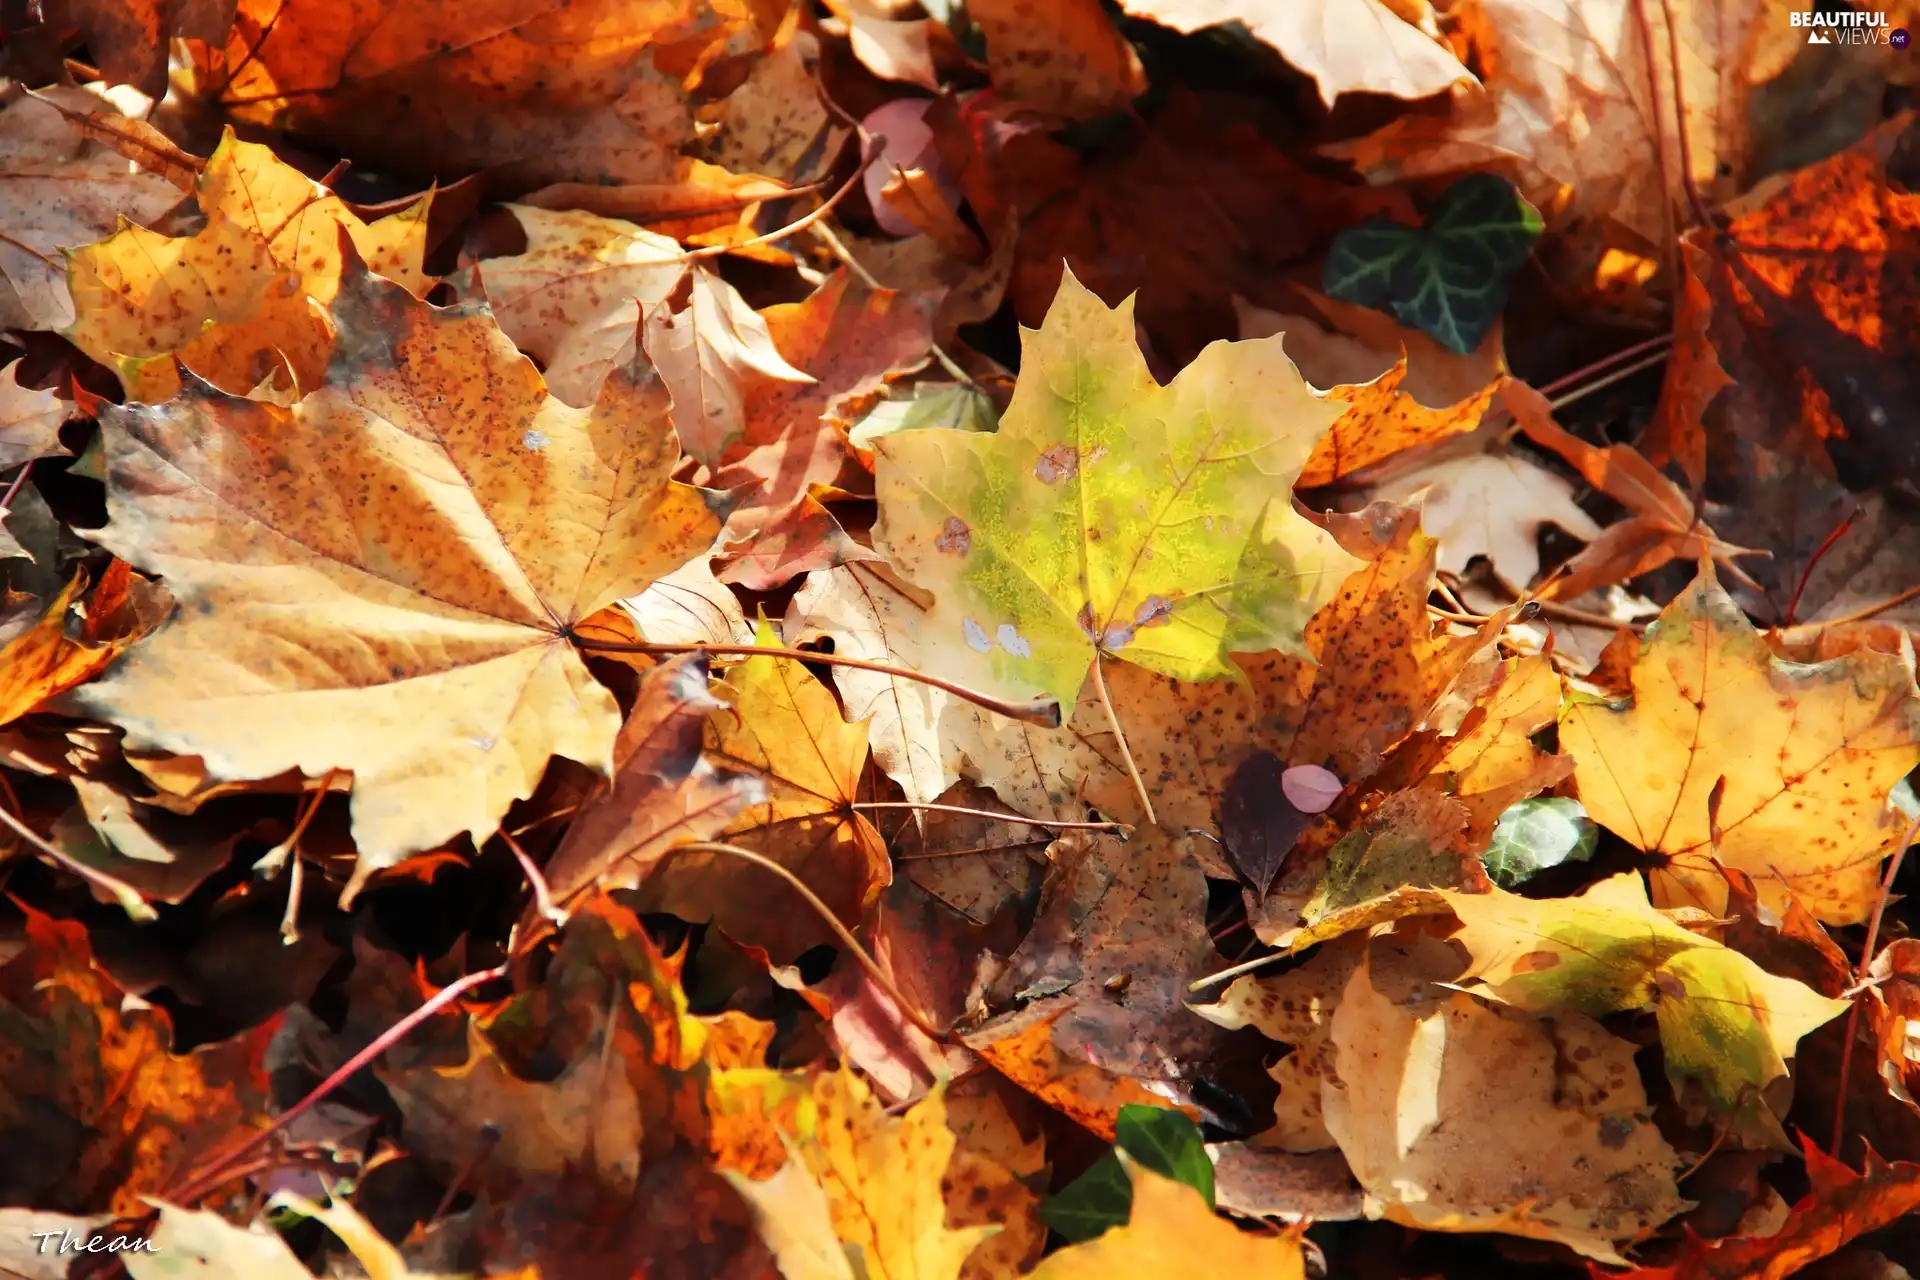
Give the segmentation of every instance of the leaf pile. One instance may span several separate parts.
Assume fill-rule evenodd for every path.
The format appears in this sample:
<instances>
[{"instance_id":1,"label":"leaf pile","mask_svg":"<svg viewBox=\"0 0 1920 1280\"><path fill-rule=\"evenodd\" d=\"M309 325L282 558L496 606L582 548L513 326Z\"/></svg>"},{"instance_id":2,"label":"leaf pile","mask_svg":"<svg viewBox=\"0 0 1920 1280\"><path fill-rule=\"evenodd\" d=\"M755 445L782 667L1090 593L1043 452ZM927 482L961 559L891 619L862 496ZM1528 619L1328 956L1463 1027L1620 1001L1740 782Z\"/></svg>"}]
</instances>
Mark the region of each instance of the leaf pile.
<instances>
[{"instance_id":1,"label":"leaf pile","mask_svg":"<svg viewBox=\"0 0 1920 1280\"><path fill-rule=\"evenodd\" d=\"M0 14L0 1273L32 1280L209 1275L781 1280L1900 1276L1920 1257L1920 918L1916 901L1920 458L1907 427L1920 266L1907 64L1886 26L1818 44L1758 0L1117 0L570 0L566 3L51 0Z\"/></svg>"}]
</instances>

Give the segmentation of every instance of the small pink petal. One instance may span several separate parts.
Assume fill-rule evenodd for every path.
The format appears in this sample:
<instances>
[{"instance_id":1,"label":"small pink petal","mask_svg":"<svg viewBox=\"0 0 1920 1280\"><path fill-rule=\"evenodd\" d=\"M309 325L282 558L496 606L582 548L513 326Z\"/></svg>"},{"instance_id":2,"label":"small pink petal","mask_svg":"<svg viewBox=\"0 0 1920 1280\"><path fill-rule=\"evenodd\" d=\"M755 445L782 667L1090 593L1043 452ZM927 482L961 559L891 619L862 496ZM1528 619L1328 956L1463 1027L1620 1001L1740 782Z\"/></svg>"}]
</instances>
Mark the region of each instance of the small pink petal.
<instances>
[{"instance_id":1,"label":"small pink petal","mask_svg":"<svg viewBox=\"0 0 1920 1280\"><path fill-rule=\"evenodd\" d=\"M1342 793L1343 785L1339 778L1326 768L1315 765L1298 765L1287 768L1281 775L1281 786L1286 797L1301 813L1319 813L1328 808Z\"/></svg>"}]
</instances>

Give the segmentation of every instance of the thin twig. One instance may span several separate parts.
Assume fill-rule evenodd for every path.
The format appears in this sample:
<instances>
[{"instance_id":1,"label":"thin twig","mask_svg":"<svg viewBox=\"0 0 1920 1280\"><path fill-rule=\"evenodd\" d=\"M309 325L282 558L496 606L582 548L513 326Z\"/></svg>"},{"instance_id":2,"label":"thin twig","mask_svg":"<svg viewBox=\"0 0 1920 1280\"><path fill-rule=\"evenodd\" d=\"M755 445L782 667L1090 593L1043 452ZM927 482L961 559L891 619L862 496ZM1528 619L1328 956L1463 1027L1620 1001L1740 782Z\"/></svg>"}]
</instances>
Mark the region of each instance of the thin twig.
<instances>
[{"instance_id":1,"label":"thin twig","mask_svg":"<svg viewBox=\"0 0 1920 1280\"><path fill-rule=\"evenodd\" d=\"M929 802L893 801L877 802L853 802L848 807L856 810L907 809L992 818L1016 824L1061 830L1075 829L1107 831L1123 834L1132 830L1131 824L1111 822L1071 821L1029 818L1022 814Z\"/></svg>"},{"instance_id":2,"label":"thin twig","mask_svg":"<svg viewBox=\"0 0 1920 1280\"><path fill-rule=\"evenodd\" d=\"M996 853L1045 846L1053 842L1044 838L1013 842L1008 844L973 846L957 849L925 851L916 853L892 854L894 861L934 860Z\"/></svg>"},{"instance_id":3,"label":"thin twig","mask_svg":"<svg viewBox=\"0 0 1920 1280\"><path fill-rule=\"evenodd\" d=\"M1554 393L1576 385L1585 378L1596 375L1615 365L1669 345L1674 341L1670 333L1655 336L1612 353L1540 386L1536 389L1544 396L1551 397Z\"/></svg>"},{"instance_id":4,"label":"thin twig","mask_svg":"<svg viewBox=\"0 0 1920 1280\"><path fill-rule=\"evenodd\" d=\"M1686 107L1678 54L1680 46L1671 0L1661 0L1671 54L1669 65L1673 97L1682 186L1696 218L1703 228L1713 227L1711 214L1694 181L1686 119ZM1676 277L1675 288L1680 286Z\"/></svg>"},{"instance_id":5,"label":"thin twig","mask_svg":"<svg viewBox=\"0 0 1920 1280\"><path fill-rule=\"evenodd\" d=\"M109 893L136 922L149 923L158 919L158 914L132 886L104 872L87 865L32 831L23 821L4 808L0 808L0 821L59 865Z\"/></svg>"},{"instance_id":6,"label":"thin twig","mask_svg":"<svg viewBox=\"0 0 1920 1280\"><path fill-rule=\"evenodd\" d=\"M684 252L676 258L664 261L691 262L718 256L793 236L814 226L827 216L856 186L864 173L883 153L880 147L864 148L860 164L844 184L816 208L797 220L772 232L739 242L708 246Z\"/></svg>"},{"instance_id":7,"label":"thin twig","mask_svg":"<svg viewBox=\"0 0 1920 1280\"><path fill-rule=\"evenodd\" d=\"M924 683L1006 717L1046 728L1058 728L1062 722L1060 706L1053 698L1035 699L1023 704L1000 699L933 675L875 661L778 646L739 644L665 644L600 641L569 631L569 639L590 651L666 655L697 652L746 656L768 656L865 670Z\"/></svg>"},{"instance_id":8,"label":"thin twig","mask_svg":"<svg viewBox=\"0 0 1920 1280\"><path fill-rule=\"evenodd\" d=\"M919 1030L938 1043L948 1043L951 1037L936 1028L922 1016L899 990L891 978L840 920L835 912L789 869L759 853L729 843L716 841L696 841L674 846L662 853L654 865L675 854L693 851L717 852L746 861L778 876L797 892L831 929L881 991L897 1004L903 1016Z\"/></svg>"},{"instance_id":9,"label":"thin twig","mask_svg":"<svg viewBox=\"0 0 1920 1280\"><path fill-rule=\"evenodd\" d=\"M1837 617L1805 624L1817 630L1822 630L1836 626L1869 619L1920 596L1920 584L1905 589L1888 598Z\"/></svg>"},{"instance_id":10,"label":"thin twig","mask_svg":"<svg viewBox=\"0 0 1920 1280\"><path fill-rule=\"evenodd\" d=\"M1657 365L1668 359L1670 352L1661 350L1556 397L1549 400L1549 407L1556 412L1609 386Z\"/></svg>"},{"instance_id":11,"label":"thin twig","mask_svg":"<svg viewBox=\"0 0 1920 1280\"><path fill-rule=\"evenodd\" d=\"M183 1186L164 1198L188 1206L226 1179L221 1176L238 1161L313 1108L418 1026L473 988L507 975L508 962L490 969L468 974L442 989L346 1061L300 1101L274 1119L271 1124L214 1159Z\"/></svg>"},{"instance_id":12,"label":"thin twig","mask_svg":"<svg viewBox=\"0 0 1920 1280\"><path fill-rule=\"evenodd\" d=\"M512 834L502 828L498 833L507 844L527 879L534 896L536 907L542 917L555 924L564 923L568 915L556 907L552 899L548 885L539 869Z\"/></svg>"},{"instance_id":13,"label":"thin twig","mask_svg":"<svg viewBox=\"0 0 1920 1280\"><path fill-rule=\"evenodd\" d=\"M1798 607L1815 568L1824 557L1854 526L1866 514L1864 505L1856 504L1826 536L1811 554L1798 579L1794 592L1782 617L1782 626L1791 627L1796 620Z\"/></svg>"},{"instance_id":14,"label":"thin twig","mask_svg":"<svg viewBox=\"0 0 1920 1280\"><path fill-rule=\"evenodd\" d=\"M1104 679L1100 652L1096 650L1091 669L1096 689L1123 761L1143 809L1145 820L1148 825L1157 825L1157 820L1148 791L1131 752Z\"/></svg>"},{"instance_id":15,"label":"thin twig","mask_svg":"<svg viewBox=\"0 0 1920 1280\"><path fill-rule=\"evenodd\" d=\"M1281 951L1237 964L1216 973L1195 980L1188 985L1188 993L1197 993L1220 983L1257 970L1271 963L1289 958L1293 952Z\"/></svg>"},{"instance_id":16,"label":"thin twig","mask_svg":"<svg viewBox=\"0 0 1920 1280\"><path fill-rule=\"evenodd\" d=\"M29 459L21 468L8 486L4 494L0 496L0 512L10 511L13 501L31 473L34 463L34 459Z\"/></svg>"},{"instance_id":17,"label":"thin twig","mask_svg":"<svg viewBox=\"0 0 1920 1280\"><path fill-rule=\"evenodd\" d=\"M1892 886L1901 868L1908 849L1920 833L1920 817L1916 817L1910 824L1889 862L1875 907L1869 921L1861 955L1856 968L1856 985L1866 982L1873 961L1884 913L1889 901ZM1839 1070L1834 1120L1829 1152L1834 1159L1840 1159L1851 1062L1862 996L1856 996L1848 1010Z\"/></svg>"}]
</instances>

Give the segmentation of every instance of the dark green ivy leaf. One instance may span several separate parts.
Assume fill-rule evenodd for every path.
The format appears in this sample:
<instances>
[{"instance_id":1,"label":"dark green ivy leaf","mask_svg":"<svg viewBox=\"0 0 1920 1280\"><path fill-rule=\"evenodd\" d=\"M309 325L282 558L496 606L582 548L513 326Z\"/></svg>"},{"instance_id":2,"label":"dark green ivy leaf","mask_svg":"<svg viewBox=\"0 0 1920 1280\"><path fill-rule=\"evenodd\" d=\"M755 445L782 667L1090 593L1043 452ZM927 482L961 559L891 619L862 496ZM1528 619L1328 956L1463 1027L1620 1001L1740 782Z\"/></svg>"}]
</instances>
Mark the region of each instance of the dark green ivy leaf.
<instances>
[{"instance_id":1,"label":"dark green ivy leaf","mask_svg":"<svg viewBox=\"0 0 1920 1280\"><path fill-rule=\"evenodd\" d=\"M1215 1203L1214 1168L1198 1126L1182 1111L1127 1103L1120 1109L1115 1127L1118 1148L1150 1171L1194 1188L1201 1193L1211 1208Z\"/></svg>"},{"instance_id":2,"label":"dark green ivy leaf","mask_svg":"<svg viewBox=\"0 0 1920 1280\"><path fill-rule=\"evenodd\" d=\"M1110 1228L1125 1224L1130 1216L1131 1200L1131 1182L1115 1150L1109 1149L1069 1185L1042 1201L1038 1209L1039 1219L1071 1243L1078 1243L1098 1236Z\"/></svg>"},{"instance_id":3,"label":"dark green ivy leaf","mask_svg":"<svg viewBox=\"0 0 1920 1280\"><path fill-rule=\"evenodd\" d=\"M1117 1152L1122 1152L1148 1170L1188 1185L1203 1195L1210 1207L1215 1203L1214 1169L1197 1125L1183 1112L1129 1103L1121 1108L1116 1123L1117 1148L1105 1153L1078 1178L1039 1206L1039 1216L1048 1226L1072 1243L1088 1240L1128 1221L1131 1207L1131 1181Z\"/></svg>"},{"instance_id":4,"label":"dark green ivy leaf","mask_svg":"<svg viewBox=\"0 0 1920 1280\"><path fill-rule=\"evenodd\" d=\"M1503 177L1476 172L1454 182L1429 211L1425 226L1416 229L1385 219L1369 219L1339 233L1333 241L1325 268L1324 289L1332 297L1392 313L1402 324L1417 328L1456 353L1465 354L1475 350L1504 308L1512 275L1526 259L1542 230L1541 216Z\"/></svg>"}]
</instances>

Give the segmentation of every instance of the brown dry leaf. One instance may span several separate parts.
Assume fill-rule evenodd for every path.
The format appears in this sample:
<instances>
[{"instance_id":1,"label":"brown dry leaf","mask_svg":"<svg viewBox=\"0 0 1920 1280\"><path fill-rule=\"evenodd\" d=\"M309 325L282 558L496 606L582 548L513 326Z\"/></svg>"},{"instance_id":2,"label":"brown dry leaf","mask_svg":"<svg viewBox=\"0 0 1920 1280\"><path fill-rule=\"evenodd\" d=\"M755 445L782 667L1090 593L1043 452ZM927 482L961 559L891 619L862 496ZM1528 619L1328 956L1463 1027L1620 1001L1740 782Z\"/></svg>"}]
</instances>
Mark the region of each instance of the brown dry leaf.
<instances>
[{"instance_id":1,"label":"brown dry leaf","mask_svg":"<svg viewBox=\"0 0 1920 1280\"><path fill-rule=\"evenodd\" d=\"M1208 342L1236 334L1235 294L1267 306L1292 293L1291 279L1321 250L1325 233L1373 213L1400 213L1411 223L1413 210L1404 193L1339 187L1302 168L1216 100L1178 89L1148 120L1125 122L1118 137L1087 156L1043 133L1028 130L992 144L989 157L1004 203L1020 214L1015 260L1007 291L1022 325L1039 327L1060 285L1063 261L1094 292L1113 304L1137 291L1137 316L1170 372L1191 362Z\"/></svg>"},{"instance_id":2,"label":"brown dry leaf","mask_svg":"<svg viewBox=\"0 0 1920 1280\"><path fill-rule=\"evenodd\" d=\"M87 579L78 573L50 603L37 623L8 642L0 652L0 725L8 724L64 692L85 683L106 669L121 652L162 619L146 585L134 583L127 562L116 560L104 571L91 599L86 619L77 627L69 628L69 615Z\"/></svg>"},{"instance_id":3,"label":"brown dry leaf","mask_svg":"<svg viewBox=\"0 0 1920 1280\"><path fill-rule=\"evenodd\" d=\"M223 45L194 45L182 90L237 120L316 137L382 171L423 176L455 170L489 170L508 192L558 183L669 187L686 179L695 163L677 150L693 136L694 120L680 77L738 35L751 40L750 17L740 8L696 9L678 0L636 6L623 0L590 0L557 8L540 0L488 0L478 7L455 0L365 0L346 10L283 5L279 0L239 0L235 24Z\"/></svg>"},{"instance_id":4,"label":"brown dry leaf","mask_svg":"<svg viewBox=\"0 0 1920 1280\"><path fill-rule=\"evenodd\" d=\"M932 319L941 299L940 291L914 296L866 286L843 268L801 302L771 306L760 314L773 349L807 375L804 380L752 372L740 381L740 438L747 448L728 451L727 464L713 472L704 483L741 494L715 553L721 579L755 590L773 590L799 574L875 557L870 550L850 538L818 498L826 487L869 482L846 443L842 423L876 399L888 382L923 366L930 357Z\"/></svg>"},{"instance_id":5,"label":"brown dry leaf","mask_svg":"<svg viewBox=\"0 0 1920 1280\"><path fill-rule=\"evenodd\" d=\"M1920 939L1902 938L1886 945L1872 960L1867 976L1871 984L1865 997L1878 1049L1878 1073L1891 1095L1920 1110L1920 1028Z\"/></svg>"},{"instance_id":6,"label":"brown dry leaf","mask_svg":"<svg viewBox=\"0 0 1920 1280\"><path fill-rule=\"evenodd\" d=\"M1439 542L1437 568L1461 575L1473 558L1484 556L1504 583L1524 590L1539 573L1538 536L1548 523L1586 542L1601 536L1601 527L1573 501L1571 482L1522 456L1503 453L1481 453L1411 469L1374 489L1375 496L1397 502L1418 501L1424 531Z\"/></svg>"},{"instance_id":7,"label":"brown dry leaf","mask_svg":"<svg viewBox=\"0 0 1920 1280\"><path fill-rule=\"evenodd\" d=\"M1040 878L1044 850L1052 838L1005 808L990 790L962 782L941 793L934 804L1005 814L1004 819L938 809L916 813L901 824L893 840L895 861L915 883L975 923L985 927L1009 904L1026 900Z\"/></svg>"},{"instance_id":8,"label":"brown dry leaf","mask_svg":"<svg viewBox=\"0 0 1920 1280\"><path fill-rule=\"evenodd\" d=\"M110 522L94 539L164 577L183 604L177 617L108 676L73 695L90 713L123 725L131 746L201 756L215 778L263 778L296 768L314 777L336 768L354 771L353 834L360 856L350 894L370 873L464 831L484 841L513 800L529 795L552 754L608 771L619 716L566 637L567 628L697 554L719 526L707 494L667 480L675 460L662 391L643 369L610 381L594 411L571 409L547 396L540 378L482 310L429 307L349 259L332 315L339 333L326 383L290 409L196 385L168 404L103 410Z\"/></svg>"},{"instance_id":9,"label":"brown dry leaf","mask_svg":"<svg viewBox=\"0 0 1920 1280\"><path fill-rule=\"evenodd\" d=\"M1075 1003L1051 1022L1054 1045L1063 1054L1137 1080L1178 1086L1184 1074L1177 1063L1203 1054L1220 1038L1213 1028L1191 1014L1185 1003L1186 982L1219 962L1205 925L1207 890L1203 868L1160 828L1145 828L1128 839L1075 832L1055 841L1048 851L1051 868L1033 928L985 993L990 1008L1001 1009L1038 995L1063 995Z\"/></svg>"},{"instance_id":10,"label":"brown dry leaf","mask_svg":"<svg viewBox=\"0 0 1920 1280\"><path fill-rule=\"evenodd\" d=\"M1574 757L1579 795L1591 816L1640 848L1670 859L1651 874L1657 904L1700 906L1718 916L1727 904L1727 888L1712 859L1750 873L1769 909L1784 910L1789 892L1825 923L1864 921L1879 893L1879 867L1907 824L1886 802L1891 787L1920 761L1920 697L1910 665L1895 656L1864 651L1813 665L1782 662L1704 566L1693 585L1670 603L1647 634L1633 670L1634 702L1624 707L1582 697L1567 708L1560 729L1561 749ZM1708 798L1718 793L1717 839Z\"/></svg>"},{"instance_id":11,"label":"brown dry leaf","mask_svg":"<svg viewBox=\"0 0 1920 1280\"><path fill-rule=\"evenodd\" d=\"M123 992L97 968L84 926L26 909L27 948L0 966L0 1008L9 1030L0 1047L0 1133L9 1155L0 1175L0 1203L30 1204L61 1212L138 1216L147 1210L143 1196L157 1194L192 1163L245 1138L267 1122L268 1085L262 1058L279 1022L277 1018L231 1040L183 1055L170 1052L171 1026L166 1013L138 1002L123 1008Z\"/></svg>"},{"instance_id":12,"label":"brown dry leaf","mask_svg":"<svg viewBox=\"0 0 1920 1280\"><path fill-rule=\"evenodd\" d=\"M631 360L642 311L663 304L687 273L687 263L676 241L627 222L577 210L556 211L509 203L507 207L525 232L527 244L523 254L482 259L478 269L496 319L515 345L541 362L550 393L570 405L591 406L610 370Z\"/></svg>"},{"instance_id":13,"label":"brown dry leaf","mask_svg":"<svg viewBox=\"0 0 1920 1280\"><path fill-rule=\"evenodd\" d=\"M60 110L89 114L113 110L105 99L72 86L53 86L36 95L17 97L0 112L0 220L8 229L0 245L0 328L62 330L74 321L74 306L68 290L68 264L60 250L88 245L111 232L121 217L141 224L155 219L177 201L180 195L163 176L131 167L110 148L87 138Z\"/></svg>"},{"instance_id":14,"label":"brown dry leaf","mask_svg":"<svg viewBox=\"0 0 1920 1280\"><path fill-rule=\"evenodd\" d=\"M1056 1045L1053 1028L1078 1003L1070 996L1041 996L1020 1010L964 1032L962 1040L1008 1080L1101 1137L1112 1141L1120 1108L1129 1104L1168 1108L1168 1100L1129 1076L1108 1071L1084 1054L1069 1053Z\"/></svg>"},{"instance_id":15,"label":"brown dry leaf","mask_svg":"<svg viewBox=\"0 0 1920 1280\"><path fill-rule=\"evenodd\" d=\"M719 692L728 705L708 718L705 741L714 766L763 780L767 799L751 804L726 826L720 839L749 848L786 866L848 924L856 924L892 877L885 842L869 821L854 809L867 756L866 726L845 721L833 696L799 661L762 654L731 668ZM666 910L690 920L712 919L731 936L761 948L783 963L831 935L789 885L763 870L721 854L692 851L660 867L644 886L651 909ZM772 643L771 630L763 622L759 643Z\"/></svg>"},{"instance_id":16,"label":"brown dry leaf","mask_svg":"<svg viewBox=\"0 0 1920 1280\"><path fill-rule=\"evenodd\" d=\"M705 654L682 655L649 671L613 745L613 784L583 804L544 869L554 904L563 909L590 888L633 888L645 879L659 859L678 843L715 838L745 806L767 800L767 784L755 775L717 769L702 755L706 717L727 705L709 693Z\"/></svg>"},{"instance_id":17,"label":"brown dry leaf","mask_svg":"<svg viewBox=\"0 0 1920 1280\"><path fill-rule=\"evenodd\" d=\"M172 238L132 224L72 255L72 289L78 319L64 333L76 346L118 374L130 400L160 403L181 389L175 359L222 390L242 396L287 368L302 393L320 384L334 337L322 312L332 304L344 270L342 243L346 237L372 270L417 293L427 288L422 268L430 197L372 224L363 223L339 198L280 160L265 146L240 141L229 128L200 178L198 198L207 225L195 236Z\"/></svg>"},{"instance_id":18,"label":"brown dry leaf","mask_svg":"<svg viewBox=\"0 0 1920 1280\"><path fill-rule=\"evenodd\" d=\"M986 38L988 67L996 89L1014 101L1051 113L1081 120L1121 108L1148 87L1141 60L1096 0L972 0L967 15Z\"/></svg>"},{"instance_id":19,"label":"brown dry leaf","mask_svg":"<svg viewBox=\"0 0 1920 1280\"><path fill-rule=\"evenodd\" d=\"M23 387L18 381L20 366L17 361L0 374L0 468L10 468L30 460L66 452L58 439L59 427L77 411L72 401L60 399L51 392Z\"/></svg>"},{"instance_id":20,"label":"brown dry leaf","mask_svg":"<svg viewBox=\"0 0 1920 1280\"><path fill-rule=\"evenodd\" d=\"M1603 1263L1624 1264L1617 1247L1644 1237L1685 1207L1674 1181L1679 1158L1654 1125L1630 1044L1606 1033L1596 1021L1572 1012L1539 1021L1436 985L1457 973L1457 959L1416 988L1381 991L1369 961L1356 969L1330 1018L1335 1074L1324 1083L1325 1122L1368 1195L1368 1213L1431 1231L1496 1231L1557 1241ZM1499 1123L1488 1123L1487 1099L1499 1099Z\"/></svg>"},{"instance_id":21,"label":"brown dry leaf","mask_svg":"<svg viewBox=\"0 0 1920 1280\"><path fill-rule=\"evenodd\" d=\"M1348 406L1316 446L1295 486L1304 488L1333 483L1399 455L1477 430L1500 384L1493 381L1474 396L1443 408L1428 408L1403 389L1408 376L1408 360L1404 354L1394 366L1366 384L1333 386L1328 394Z\"/></svg>"},{"instance_id":22,"label":"brown dry leaf","mask_svg":"<svg viewBox=\"0 0 1920 1280\"><path fill-rule=\"evenodd\" d=\"M1511 805L1560 783L1574 771L1572 756L1542 752L1532 737L1559 717L1563 693L1562 682L1548 655L1535 654L1503 661L1496 688L1480 703L1486 714L1479 724L1454 737L1422 785L1443 790L1466 808L1469 822L1460 846L1476 855L1488 848L1497 819Z\"/></svg>"},{"instance_id":23,"label":"brown dry leaf","mask_svg":"<svg viewBox=\"0 0 1920 1280\"><path fill-rule=\"evenodd\" d=\"M52 0L47 6L53 21L76 27L95 57L103 79L108 85L131 84L149 97L158 98L166 93L169 43L174 39L218 42L225 39L234 16L235 0Z\"/></svg>"},{"instance_id":24,"label":"brown dry leaf","mask_svg":"<svg viewBox=\"0 0 1920 1280\"><path fill-rule=\"evenodd\" d=\"M1920 1208L1920 1162L1886 1162L1869 1148L1860 1174L1825 1153L1803 1133L1801 1146L1812 1186L1774 1230L1710 1240L1689 1233L1673 1266L1638 1268L1620 1275L1619 1280L1776 1280L1804 1273L1809 1264L1831 1255L1856 1238L1903 1219Z\"/></svg>"},{"instance_id":25,"label":"brown dry leaf","mask_svg":"<svg viewBox=\"0 0 1920 1280\"><path fill-rule=\"evenodd\" d=\"M1306 1269L1297 1235L1270 1236L1247 1232L1215 1215L1192 1188L1130 1163L1132 1198L1129 1221L1090 1240L1072 1245L1046 1258L1031 1274L1030 1280L1215 1280L1222 1276L1259 1277L1263 1280L1304 1280Z\"/></svg>"},{"instance_id":26,"label":"brown dry leaf","mask_svg":"<svg viewBox=\"0 0 1920 1280\"><path fill-rule=\"evenodd\" d=\"M820 144L832 118L822 99L815 71L819 56L817 36L798 28L799 10L793 7L769 45L754 62L745 80L722 100L705 107L697 114L702 127L701 158L726 170L759 174L782 180L803 180L823 151L830 159L837 146Z\"/></svg>"},{"instance_id":27,"label":"brown dry leaf","mask_svg":"<svg viewBox=\"0 0 1920 1280\"><path fill-rule=\"evenodd\" d=\"M56 820L50 835L71 860L103 874L138 895L141 902L181 903L204 881L229 863L239 834L229 832L223 836L179 816L137 804L107 784L78 775L70 780L80 803ZM94 897L102 902L121 900L125 892L96 881L93 886ZM129 916L138 917L129 903Z\"/></svg>"},{"instance_id":28,"label":"brown dry leaf","mask_svg":"<svg viewBox=\"0 0 1920 1280\"><path fill-rule=\"evenodd\" d=\"M647 309L643 325L645 350L672 395L674 426L687 453L709 465L718 463L729 446L744 436L747 426L746 388L759 378L812 383L812 376L792 366L775 346L766 323L732 287L708 270L693 272L686 309L675 313L668 304Z\"/></svg>"},{"instance_id":29,"label":"brown dry leaf","mask_svg":"<svg viewBox=\"0 0 1920 1280\"><path fill-rule=\"evenodd\" d=\"M1216 0L1121 0L1124 11L1188 33L1234 20L1318 82L1322 101L1330 107L1342 92L1370 92L1417 100L1443 91L1456 82L1474 78L1439 38L1432 9L1426 0L1245 0L1222 7Z\"/></svg>"},{"instance_id":30,"label":"brown dry leaf","mask_svg":"<svg viewBox=\"0 0 1920 1280\"><path fill-rule=\"evenodd\" d=\"M1693 184L1711 200L1730 194L1745 177L1749 148L1747 105L1752 83L1776 71L1781 40L1803 41L1766 0L1677 0L1672 6L1678 49L1658 8L1647 31L1635 0L1475 0L1460 12L1487 69L1485 93L1457 90L1450 120L1406 116L1367 138L1338 148L1380 181L1487 168L1510 168L1536 208L1554 207L1557 187L1571 185L1577 212L1612 217L1657 246L1675 235L1674 211L1686 207L1674 97L1676 79L1685 103L1685 134Z\"/></svg>"},{"instance_id":31,"label":"brown dry leaf","mask_svg":"<svg viewBox=\"0 0 1920 1280\"><path fill-rule=\"evenodd\" d=\"M1625 505L1632 514L1591 539L1588 547L1567 562L1557 577L1538 592L1542 599L1573 599L1598 586L1625 581L1677 559L1697 559L1708 555L1725 566L1738 582L1752 582L1733 561L1736 556L1758 554L1722 541L1701 519L1693 499L1630 445L1591 446L1557 425L1545 397L1525 383L1510 379L1501 390L1504 401L1530 439L1568 460L1590 484Z\"/></svg>"},{"instance_id":32,"label":"brown dry leaf","mask_svg":"<svg viewBox=\"0 0 1920 1280\"><path fill-rule=\"evenodd\" d=\"M931 18L900 19L890 16L892 9L880 0L828 0L827 7L847 26L851 49L860 63L882 79L910 82L937 93L939 86L933 59L933 42L941 25Z\"/></svg>"}]
</instances>

